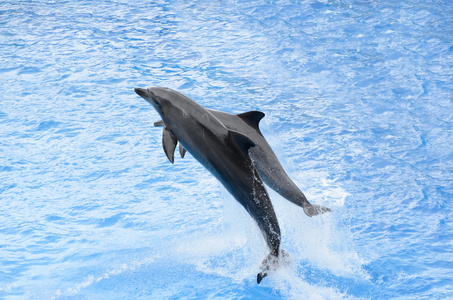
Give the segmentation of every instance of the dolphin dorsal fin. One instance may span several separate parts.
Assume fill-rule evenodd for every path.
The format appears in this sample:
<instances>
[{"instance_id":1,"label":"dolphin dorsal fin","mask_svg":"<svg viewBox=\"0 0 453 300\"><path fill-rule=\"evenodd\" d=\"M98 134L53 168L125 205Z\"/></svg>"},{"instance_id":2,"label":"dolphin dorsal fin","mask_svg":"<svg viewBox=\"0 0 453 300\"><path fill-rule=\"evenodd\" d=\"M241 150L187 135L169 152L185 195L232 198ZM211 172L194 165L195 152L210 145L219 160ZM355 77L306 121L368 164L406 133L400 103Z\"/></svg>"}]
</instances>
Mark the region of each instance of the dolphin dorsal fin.
<instances>
[{"instance_id":1,"label":"dolphin dorsal fin","mask_svg":"<svg viewBox=\"0 0 453 300\"><path fill-rule=\"evenodd\" d=\"M250 111L248 112L243 113L236 115L239 117L245 122L249 125L255 129L259 131L259 124L260 120L266 115L262 112L258 111Z\"/></svg>"},{"instance_id":2,"label":"dolphin dorsal fin","mask_svg":"<svg viewBox=\"0 0 453 300\"><path fill-rule=\"evenodd\" d=\"M164 151L167 157L173 165L174 161L174 152L176 147L177 141L176 137L174 135L169 129L167 126L164 126L162 142Z\"/></svg>"},{"instance_id":3,"label":"dolphin dorsal fin","mask_svg":"<svg viewBox=\"0 0 453 300\"><path fill-rule=\"evenodd\" d=\"M243 150L245 154L248 154L248 149L255 146L255 143L246 136L240 133L230 130L229 129L228 134L229 138L241 149Z\"/></svg>"}]
</instances>

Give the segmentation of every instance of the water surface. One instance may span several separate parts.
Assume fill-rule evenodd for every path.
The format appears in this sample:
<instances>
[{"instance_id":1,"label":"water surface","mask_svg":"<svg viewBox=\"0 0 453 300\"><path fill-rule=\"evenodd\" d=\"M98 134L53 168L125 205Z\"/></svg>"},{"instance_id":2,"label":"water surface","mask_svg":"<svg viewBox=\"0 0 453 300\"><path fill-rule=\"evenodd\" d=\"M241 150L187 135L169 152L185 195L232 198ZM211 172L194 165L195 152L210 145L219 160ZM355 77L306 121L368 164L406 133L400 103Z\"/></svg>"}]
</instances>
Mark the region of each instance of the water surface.
<instances>
[{"instance_id":1,"label":"water surface","mask_svg":"<svg viewBox=\"0 0 453 300\"><path fill-rule=\"evenodd\" d=\"M0 265L0 297L7 299L318 299L445 299L453 293L452 151L453 41L453 4L449 1L349 1L102 1L3 1L0 7ZM267 250L261 234L249 216L201 165L189 155L170 164L162 150L161 129L151 126L159 117L152 107L135 94L132 88L158 85L178 89L206 107L237 113L256 109L266 113L261 128L291 176L312 202L332 207L333 213L312 219L272 191L271 195L282 229L282 247L291 254L292 264L256 285L256 273Z\"/></svg>"}]
</instances>

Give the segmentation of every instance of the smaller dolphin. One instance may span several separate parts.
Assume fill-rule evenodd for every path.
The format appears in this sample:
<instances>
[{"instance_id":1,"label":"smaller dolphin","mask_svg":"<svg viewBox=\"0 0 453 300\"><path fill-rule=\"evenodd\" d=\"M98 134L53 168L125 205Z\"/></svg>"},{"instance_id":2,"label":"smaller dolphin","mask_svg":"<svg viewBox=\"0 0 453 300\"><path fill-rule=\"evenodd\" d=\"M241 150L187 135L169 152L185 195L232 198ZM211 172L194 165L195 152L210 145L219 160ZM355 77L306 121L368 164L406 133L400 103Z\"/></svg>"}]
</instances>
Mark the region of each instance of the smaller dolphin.
<instances>
[{"instance_id":1,"label":"smaller dolphin","mask_svg":"<svg viewBox=\"0 0 453 300\"><path fill-rule=\"evenodd\" d=\"M212 109L205 109L211 113L230 130L236 131L248 137L256 146L249 150L249 154L258 172L265 183L282 196L293 203L303 208L306 215L310 217L332 211L328 208L320 205L310 203L303 193L289 177L282 166L274 152L262 134L259 128L259 122L266 115L259 111L250 111L236 115ZM153 126L162 126L162 121L156 121ZM180 148L181 157L184 157L185 150Z\"/></svg>"},{"instance_id":2,"label":"smaller dolphin","mask_svg":"<svg viewBox=\"0 0 453 300\"><path fill-rule=\"evenodd\" d=\"M257 223L264 236L270 251L269 255L264 259L261 268L262 272L258 273L257 278L258 284L265 277L269 271L277 268L280 251L281 233L275 212L268 194L260 176L250 158L247 152L256 145L248 137L227 128L210 112L194 101L181 93L167 88L155 87L145 89L135 87L135 92L150 103L161 116L164 126L162 144L169 161L174 162L174 153L178 140L181 145L221 182L229 192L248 212Z\"/></svg>"}]
</instances>

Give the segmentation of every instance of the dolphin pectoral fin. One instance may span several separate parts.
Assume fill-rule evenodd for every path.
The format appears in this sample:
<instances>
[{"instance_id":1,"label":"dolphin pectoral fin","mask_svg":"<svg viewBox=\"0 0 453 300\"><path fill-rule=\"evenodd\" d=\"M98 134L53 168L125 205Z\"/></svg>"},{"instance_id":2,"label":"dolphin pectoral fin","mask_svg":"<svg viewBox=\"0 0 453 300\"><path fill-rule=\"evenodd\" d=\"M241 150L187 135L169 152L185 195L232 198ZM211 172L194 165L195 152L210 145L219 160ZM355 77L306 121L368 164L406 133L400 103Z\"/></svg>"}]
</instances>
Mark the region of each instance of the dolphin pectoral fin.
<instances>
[{"instance_id":1,"label":"dolphin pectoral fin","mask_svg":"<svg viewBox=\"0 0 453 300\"><path fill-rule=\"evenodd\" d=\"M164 124L163 120L159 120L159 121L154 122L154 126L157 127L164 126Z\"/></svg>"},{"instance_id":2,"label":"dolphin pectoral fin","mask_svg":"<svg viewBox=\"0 0 453 300\"><path fill-rule=\"evenodd\" d=\"M186 153L186 149L180 144L179 145L179 151L181 158L184 158ZM157 127L164 126L164 124L163 120L159 120L159 121L154 122L154 126ZM166 151L167 156L168 158L168 155ZM170 159L169 157L170 161L173 161Z\"/></svg>"},{"instance_id":3,"label":"dolphin pectoral fin","mask_svg":"<svg viewBox=\"0 0 453 300\"><path fill-rule=\"evenodd\" d=\"M176 147L177 141L176 137L173 134L165 125L163 132L163 139L162 137L163 148L166 155L172 164L174 163L174 152Z\"/></svg>"},{"instance_id":4,"label":"dolphin pectoral fin","mask_svg":"<svg viewBox=\"0 0 453 300\"><path fill-rule=\"evenodd\" d=\"M243 113L236 115L239 117L245 122L249 125L255 129L259 131L259 124L260 120L266 115L262 112L258 111L250 111L248 112Z\"/></svg>"},{"instance_id":5,"label":"dolphin pectoral fin","mask_svg":"<svg viewBox=\"0 0 453 300\"><path fill-rule=\"evenodd\" d=\"M310 217L317 215L322 214L329 212L331 212L331 209L327 207L321 205L315 204L305 204L303 208L306 215Z\"/></svg>"},{"instance_id":6,"label":"dolphin pectoral fin","mask_svg":"<svg viewBox=\"0 0 453 300\"><path fill-rule=\"evenodd\" d=\"M179 145L179 151L181 158L185 158L184 157L186 153L186 149L180 144Z\"/></svg>"}]
</instances>

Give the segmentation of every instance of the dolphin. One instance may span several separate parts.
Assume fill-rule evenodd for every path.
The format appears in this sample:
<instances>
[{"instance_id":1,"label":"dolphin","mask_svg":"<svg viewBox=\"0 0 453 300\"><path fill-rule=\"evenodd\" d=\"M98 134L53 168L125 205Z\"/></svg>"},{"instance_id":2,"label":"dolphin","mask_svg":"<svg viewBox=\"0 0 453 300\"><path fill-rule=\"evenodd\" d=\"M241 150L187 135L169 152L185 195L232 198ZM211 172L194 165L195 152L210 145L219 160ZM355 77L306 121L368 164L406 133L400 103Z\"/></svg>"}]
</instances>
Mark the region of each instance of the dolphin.
<instances>
[{"instance_id":1,"label":"dolphin","mask_svg":"<svg viewBox=\"0 0 453 300\"><path fill-rule=\"evenodd\" d=\"M320 205L310 203L302 192L290 178L283 168L279 160L259 129L259 122L266 115L262 112L258 111L251 111L243 113L237 115L206 108L212 114L229 129L240 133L248 137L256 146L249 149L249 154L263 181L270 187L282 196L293 203L303 208L306 215L310 217L332 211L328 208ZM184 149L181 145L179 149L182 158L186 154ZM162 122L158 121L153 124L156 126L162 126Z\"/></svg>"},{"instance_id":2,"label":"dolphin","mask_svg":"<svg viewBox=\"0 0 453 300\"><path fill-rule=\"evenodd\" d=\"M164 125L162 142L165 154L172 163L174 162L174 152L178 142L185 149L219 180L228 191L248 212L256 222L262 233L270 250L269 255L262 261L261 272L257 274L258 285L269 272L277 267L279 256L285 256L280 250L281 236L279 224L266 188L248 153L255 145L249 138L242 134L229 129L210 112L188 97L172 89L160 87L152 87L147 89L135 88L135 92L150 103L160 115Z\"/></svg>"}]
</instances>

